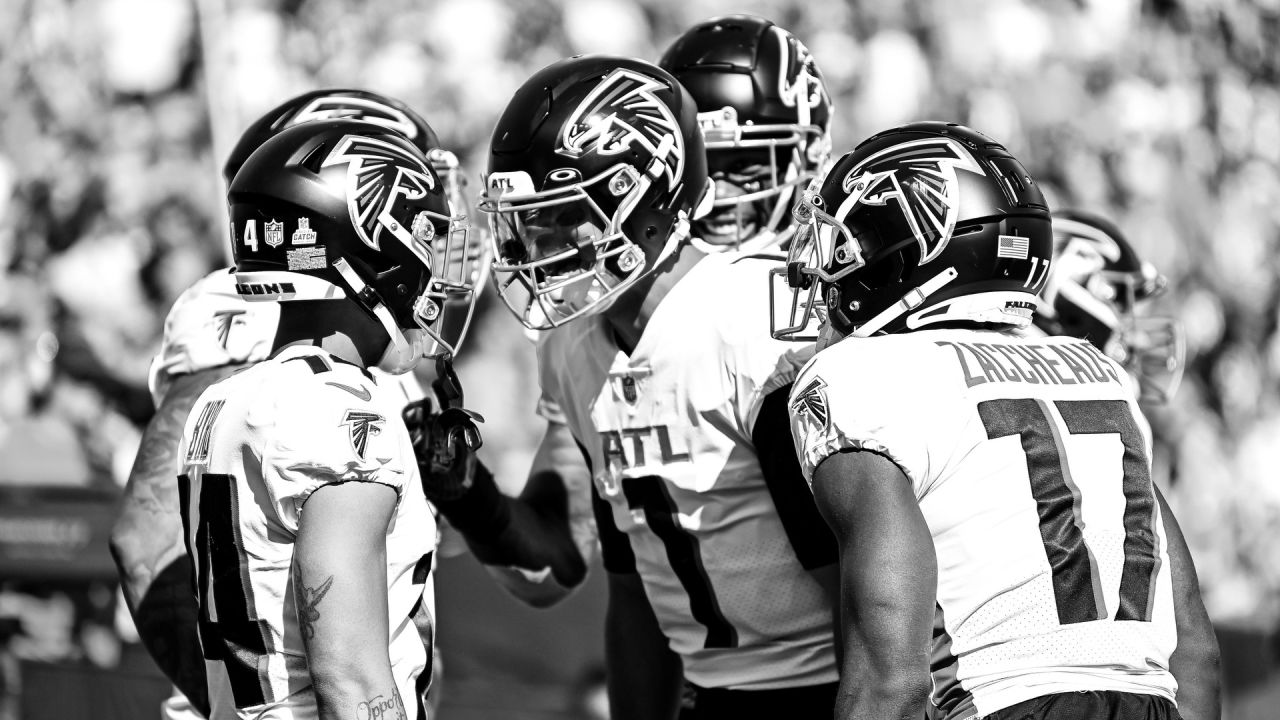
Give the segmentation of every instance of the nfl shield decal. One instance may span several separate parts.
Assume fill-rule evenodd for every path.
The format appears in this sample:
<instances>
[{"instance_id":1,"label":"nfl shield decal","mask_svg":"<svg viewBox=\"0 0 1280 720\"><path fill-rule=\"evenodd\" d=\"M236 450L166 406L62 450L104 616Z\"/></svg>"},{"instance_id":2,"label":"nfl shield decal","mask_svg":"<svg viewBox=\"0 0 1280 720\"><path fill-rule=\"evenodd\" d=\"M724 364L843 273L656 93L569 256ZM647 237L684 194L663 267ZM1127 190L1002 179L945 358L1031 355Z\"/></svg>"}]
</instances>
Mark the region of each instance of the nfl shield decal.
<instances>
[{"instance_id":1,"label":"nfl shield decal","mask_svg":"<svg viewBox=\"0 0 1280 720\"><path fill-rule=\"evenodd\" d=\"M284 242L284 223L275 220L265 223L265 243L272 248L278 247Z\"/></svg>"}]
</instances>

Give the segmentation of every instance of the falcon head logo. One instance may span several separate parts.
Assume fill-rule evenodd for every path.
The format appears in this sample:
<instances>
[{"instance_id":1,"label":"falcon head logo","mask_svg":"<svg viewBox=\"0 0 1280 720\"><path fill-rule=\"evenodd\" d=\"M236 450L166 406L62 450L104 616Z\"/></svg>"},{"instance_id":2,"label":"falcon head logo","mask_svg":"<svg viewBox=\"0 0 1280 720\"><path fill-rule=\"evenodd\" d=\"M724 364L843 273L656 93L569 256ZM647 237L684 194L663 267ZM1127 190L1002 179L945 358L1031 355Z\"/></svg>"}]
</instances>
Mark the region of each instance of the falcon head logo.
<instances>
[{"instance_id":1,"label":"falcon head logo","mask_svg":"<svg viewBox=\"0 0 1280 720\"><path fill-rule=\"evenodd\" d=\"M412 140L416 140L419 133L418 128L405 112L390 105L368 98L337 95L322 95L311 100L295 114L289 125L317 120L340 119L350 119L372 123L394 131Z\"/></svg>"},{"instance_id":2,"label":"falcon head logo","mask_svg":"<svg viewBox=\"0 0 1280 720\"><path fill-rule=\"evenodd\" d=\"M236 317L246 314L246 310L227 310L219 311L214 313L214 322L216 329L219 343L224 350L227 350L230 331L234 323Z\"/></svg>"},{"instance_id":3,"label":"falcon head logo","mask_svg":"<svg viewBox=\"0 0 1280 720\"><path fill-rule=\"evenodd\" d=\"M980 175L986 175L974 157L958 142L950 138L940 137L922 139L895 145L872 155L859 163L843 179L842 190L849 194L834 216L842 221L859 205L884 205L891 201L896 202L919 244L922 266L936 257L946 246L954 232L960 205L959 188L956 173L958 168Z\"/></svg>"},{"instance_id":4,"label":"falcon head logo","mask_svg":"<svg viewBox=\"0 0 1280 720\"><path fill-rule=\"evenodd\" d=\"M381 425L386 421L382 415L365 411L349 410L346 415L342 424L349 428L349 438L353 449L360 458L364 460L368 442L368 438L371 434L375 435L381 432Z\"/></svg>"},{"instance_id":5,"label":"falcon head logo","mask_svg":"<svg viewBox=\"0 0 1280 720\"><path fill-rule=\"evenodd\" d=\"M673 191L678 185L682 175L685 155L684 140L671 109L656 96L655 92L667 88L665 83L629 69L619 68L610 73L584 98L563 125L555 150L559 154L577 159L590 152L602 156L619 155L633 146L639 146L663 165L661 171Z\"/></svg>"},{"instance_id":6,"label":"falcon head logo","mask_svg":"<svg viewBox=\"0 0 1280 720\"><path fill-rule=\"evenodd\" d=\"M798 416L806 415L819 424L825 427L829 420L829 411L825 391L827 384L820 378L814 378L803 390L792 399L790 404L792 413Z\"/></svg>"},{"instance_id":7,"label":"falcon head logo","mask_svg":"<svg viewBox=\"0 0 1280 720\"><path fill-rule=\"evenodd\" d=\"M379 250L383 231L399 237L409 245L409 235L403 224L390 215L392 210L401 200L420 200L436 188L436 180L423 161L404 148L382 140L360 136L346 135L334 148L322 163L322 168L347 163L348 169L345 192L351 222L363 242L372 249Z\"/></svg>"},{"instance_id":8,"label":"falcon head logo","mask_svg":"<svg viewBox=\"0 0 1280 720\"><path fill-rule=\"evenodd\" d=\"M805 45L778 26L771 26L771 30L779 45L780 67L778 82L778 94L784 105L797 108L801 124L810 124L809 111L826 103L830 103L825 86L816 68L816 64L810 52Z\"/></svg>"}]
</instances>

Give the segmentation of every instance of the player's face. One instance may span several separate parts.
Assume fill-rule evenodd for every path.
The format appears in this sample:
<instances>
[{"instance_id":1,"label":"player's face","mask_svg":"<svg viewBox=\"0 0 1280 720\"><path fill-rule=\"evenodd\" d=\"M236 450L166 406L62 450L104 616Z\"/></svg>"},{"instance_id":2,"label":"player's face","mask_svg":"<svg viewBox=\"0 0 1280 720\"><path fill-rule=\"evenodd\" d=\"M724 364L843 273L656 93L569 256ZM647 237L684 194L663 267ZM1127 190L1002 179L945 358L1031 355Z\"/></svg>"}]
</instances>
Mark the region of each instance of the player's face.
<instances>
[{"instance_id":1,"label":"player's face","mask_svg":"<svg viewBox=\"0 0 1280 720\"><path fill-rule=\"evenodd\" d=\"M707 242L716 245L736 245L753 236L763 229L766 209L760 199L754 199L761 191L766 189L772 176L772 167L769 162L769 150L733 150L708 152L710 176L715 184L716 197L712 212L699 223L700 236Z\"/></svg>"}]
</instances>

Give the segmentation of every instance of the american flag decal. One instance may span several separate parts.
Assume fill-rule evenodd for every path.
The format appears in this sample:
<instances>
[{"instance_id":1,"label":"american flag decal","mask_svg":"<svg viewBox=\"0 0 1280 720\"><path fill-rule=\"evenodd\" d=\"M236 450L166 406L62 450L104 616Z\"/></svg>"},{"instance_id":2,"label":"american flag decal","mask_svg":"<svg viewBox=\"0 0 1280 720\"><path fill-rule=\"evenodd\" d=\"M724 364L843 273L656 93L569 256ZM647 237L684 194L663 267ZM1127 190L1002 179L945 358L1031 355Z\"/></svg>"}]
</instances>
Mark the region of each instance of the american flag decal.
<instances>
[{"instance_id":1,"label":"american flag decal","mask_svg":"<svg viewBox=\"0 0 1280 720\"><path fill-rule=\"evenodd\" d=\"M825 395L825 389L828 385L820 378L815 378L792 400L791 405L792 412L798 415L806 413L820 424L826 425L829 418L828 404Z\"/></svg>"},{"instance_id":2,"label":"american flag decal","mask_svg":"<svg viewBox=\"0 0 1280 720\"><path fill-rule=\"evenodd\" d=\"M1029 239L1025 237L1004 235L998 235L997 257L1002 258L1008 258L1022 260L1026 260L1029 255Z\"/></svg>"},{"instance_id":3,"label":"american flag decal","mask_svg":"<svg viewBox=\"0 0 1280 720\"><path fill-rule=\"evenodd\" d=\"M360 458L364 459L370 434L378 434L381 430L379 425L385 421L383 416L375 413L353 410L349 410L346 415L342 424L349 427L349 438L353 449Z\"/></svg>"}]
</instances>

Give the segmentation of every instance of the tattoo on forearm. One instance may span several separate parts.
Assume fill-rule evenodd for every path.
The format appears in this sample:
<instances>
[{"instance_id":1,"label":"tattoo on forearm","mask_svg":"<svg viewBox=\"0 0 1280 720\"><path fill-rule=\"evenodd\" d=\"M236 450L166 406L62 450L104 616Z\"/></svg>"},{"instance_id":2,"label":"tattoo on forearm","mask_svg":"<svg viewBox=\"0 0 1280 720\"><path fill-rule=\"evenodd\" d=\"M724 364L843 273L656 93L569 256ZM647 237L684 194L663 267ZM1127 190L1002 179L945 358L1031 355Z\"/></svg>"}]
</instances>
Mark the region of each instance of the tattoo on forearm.
<instances>
[{"instance_id":1,"label":"tattoo on forearm","mask_svg":"<svg viewBox=\"0 0 1280 720\"><path fill-rule=\"evenodd\" d=\"M330 576L316 588L308 587L304 585L300 585L301 596L298 602L298 607L297 611L300 628L304 640L313 639L315 631L314 624L320 617L318 606L330 588L334 577Z\"/></svg>"},{"instance_id":2,"label":"tattoo on forearm","mask_svg":"<svg viewBox=\"0 0 1280 720\"><path fill-rule=\"evenodd\" d=\"M380 694L369 700L358 704L355 715L356 720L407 720L407 715L404 704L398 690L394 690L389 698Z\"/></svg>"}]
</instances>

